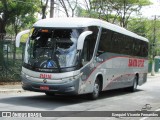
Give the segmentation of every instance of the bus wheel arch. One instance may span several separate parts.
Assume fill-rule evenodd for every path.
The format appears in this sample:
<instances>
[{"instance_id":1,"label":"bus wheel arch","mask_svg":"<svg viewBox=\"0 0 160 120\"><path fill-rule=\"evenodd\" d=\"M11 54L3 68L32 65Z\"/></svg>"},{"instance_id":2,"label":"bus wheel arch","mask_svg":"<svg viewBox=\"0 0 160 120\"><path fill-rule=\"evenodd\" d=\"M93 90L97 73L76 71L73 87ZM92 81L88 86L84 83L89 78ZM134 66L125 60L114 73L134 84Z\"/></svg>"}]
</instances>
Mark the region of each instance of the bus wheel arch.
<instances>
[{"instance_id":1,"label":"bus wheel arch","mask_svg":"<svg viewBox=\"0 0 160 120\"><path fill-rule=\"evenodd\" d=\"M103 87L103 78L102 74L98 74L100 75L97 75L96 79L97 77L100 83L100 91L102 91Z\"/></svg>"}]
</instances>

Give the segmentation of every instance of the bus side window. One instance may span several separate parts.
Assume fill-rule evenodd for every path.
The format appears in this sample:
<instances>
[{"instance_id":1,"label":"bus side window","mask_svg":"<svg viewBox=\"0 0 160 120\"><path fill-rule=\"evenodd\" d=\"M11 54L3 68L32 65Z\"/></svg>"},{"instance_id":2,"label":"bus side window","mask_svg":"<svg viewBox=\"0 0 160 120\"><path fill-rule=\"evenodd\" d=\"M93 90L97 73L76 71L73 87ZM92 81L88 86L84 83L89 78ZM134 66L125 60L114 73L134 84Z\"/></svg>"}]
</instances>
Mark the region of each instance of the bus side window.
<instances>
[{"instance_id":1,"label":"bus side window","mask_svg":"<svg viewBox=\"0 0 160 120\"><path fill-rule=\"evenodd\" d=\"M143 54L144 56L142 57L147 57L148 55L148 46L147 42L144 42Z\"/></svg>"},{"instance_id":2,"label":"bus side window","mask_svg":"<svg viewBox=\"0 0 160 120\"><path fill-rule=\"evenodd\" d=\"M83 48L82 53L82 64L84 65L90 61L92 59L95 48L96 41L97 39L98 31L99 31L98 27L94 26L91 26L87 28L94 33L92 33L92 34L87 36L85 39Z\"/></svg>"},{"instance_id":3,"label":"bus side window","mask_svg":"<svg viewBox=\"0 0 160 120\"><path fill-rule=\"evenodd\" d=\"M90 40L90 36L91 35L87 36L84 42L84 48L83 46L82 56L83 62L88 62L90 59L90 44L89 46Z\"/></svg>"},{"instance_id":4,"label":"bus side window","mask_svg":"<svg viewBox=\"0 0 160 120\"><path fill-rule=\"evenodd\" d=\"M131 51L132 47L131 46L131 41L130 37L126 36L125 37L125 38L123 42L124 46L123 44L123 50L124 48L123 54L127 54L127 55L131 54L132 49Z\"/></svg>"},{"instance_id":5,"label":"bus side window","mask_svg":"<svg viewBox=\"0 0 160 120\"><path fill-rule=\"evenodd\" d=\"M140 54L139 55L140 51L140 49L139 45L140 47L138 40L135 40L134 43L134 56L139 56Z\"/></svg>"},{"instance_id":6,"label":"bus side window","mask_svg":"<svg viewBox=\"0 0 160 120\"><path fill-rule=\"evenodd\" d=\"M112 31L108 30L104 28L102 28L101 36L100 39L98 49L96 56L100 56L102 54L106 52L111 52L112 51L111 42L111 37Z\"/></svg>"}]
</instances>

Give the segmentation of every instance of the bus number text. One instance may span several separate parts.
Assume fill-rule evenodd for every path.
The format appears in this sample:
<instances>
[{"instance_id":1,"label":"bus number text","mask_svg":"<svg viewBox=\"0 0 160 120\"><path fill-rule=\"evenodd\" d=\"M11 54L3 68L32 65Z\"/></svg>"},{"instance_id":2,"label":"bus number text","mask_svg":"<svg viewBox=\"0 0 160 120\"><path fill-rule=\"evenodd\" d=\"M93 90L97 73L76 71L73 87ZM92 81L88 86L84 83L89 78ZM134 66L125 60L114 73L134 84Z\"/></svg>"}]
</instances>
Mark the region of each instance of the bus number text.
<instances>
[{"instance_id":1,"label":"bus number text","mask_svg":"<svg viewBox=\"0 0 160 120\"><path fill-rule=\"evenodd\" d=\"M52 75L51 77L51 74L40 74L40 78L46 78L51 79Z\"/></svg>"}]
</instances>

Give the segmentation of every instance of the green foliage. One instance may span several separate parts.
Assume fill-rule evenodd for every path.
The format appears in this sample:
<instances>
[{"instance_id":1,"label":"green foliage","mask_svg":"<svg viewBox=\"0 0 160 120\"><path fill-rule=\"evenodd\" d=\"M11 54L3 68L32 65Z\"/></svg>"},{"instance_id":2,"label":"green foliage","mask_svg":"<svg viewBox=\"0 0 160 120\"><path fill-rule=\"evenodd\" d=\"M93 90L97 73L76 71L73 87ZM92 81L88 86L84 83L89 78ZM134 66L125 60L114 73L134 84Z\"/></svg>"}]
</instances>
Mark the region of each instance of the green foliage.
<instances>
[{"instance_id":1,"label":"green foliage","mask_svg":"<svg viewBox=\"0 0 160 120\"><path fill-rule=\"evenodd\" d=\"M9 52L5 51L3 53L4 56L0 56L1 57L5 58L3 60L3 62L1 58L0 60L0 66L3 66L1 67L0 68L0 82L6 82L13 81L11 82L16 81L20 81L20 77L22 62L22 55L24 47L24 46L21 45L17 50L16 54L17 58L18 59L13 59L13 54L14 42L12 41L0 41L1 44L0 45L4 46L5 45L9 46L10 50Z\"/></svg>"},{"instance_id":2,"label":"green foliage","mask_svg":"<svg viewBox=\"0 0 160 120\"><path fill-rule=\"evenodd\" d=\"M16 60L15 64L12 63L14 62L10 59L9 61L8 59L7 66L7 67L2 70L0 70L0 82L15 82L20 81L20 74L22 62L21 60Z\"/></svg>"},{"instance_id":3,"label":"green foliage","mask_svg":"<svg viewBox=\"0 0 160 120\"><path fill-rule=\"evenodd\" d=\"M29 37L29 33L22 35L21 40L19 40L23 43L26 43L27 38Z\"/></svg>"},{"instance_id":4,"label":"green foliage","mask_svg":"<svg viewBox=\"0 0 160 120\"><path fill-rule=\"evenodd\" d=\"M21 29L26 28L27 28L33 24L36 20L36 18L35 13L40 11L40 0L22 0L24 1L18 0L2 0L0 3L0 14L2 14L2 16L0 16L1 21L2 21L6 28L7 25L7 32L13 33L13 30L16 35Z\"/></svg>"},{"instance_id":5,"label":"green foliage","mask_svg":"<svg viewBox=\"0 0 160 120\"><path fill-rule=\"evenodd\" d=\"M131 18L128 23L128 28L127 29L141 36L146 37L147 37L147 32L146 34L147 30L147 23L148 19L142 18Z\"/></svg>"},{"instance_id":6,"label":"green foliage","mask_svg":"<svg viewBox=\"0 0 160 120\"><path fill-rule=\"evenodd\" d=\"M20 31L23 29L29 28L36 20L36 14L40 11L41 5L40 7L41 0L1 0L0 3L0 33L5 33L1 35L0 36L0 41L2 41L3 42L5 34L10 34L15 35ZM17 79L20 78L20 73L22 62L22 60L18 61L16 58L16 50L15 43L12 44L13 46L12 52L10 57L8 58L7 58L8 60L6 61L6 54L4 54L3 48L3 44L4 43L0 44L0 69L2 65L2 68L4 69L0 70L0 80L2 79L7 80L7 78L13 79ZM22 50L17 49L17 54L18 52L21 56L22 54Z\"/></svg>"},{"instance_id":7,"label":"green foliage","mask_svg":"<svg viewBox=\"0 0 160 120\"><path fill-rule=\"evenodd\" d=\"M0 59L0 70L3 66L3 59L4 61L3 56L3 42L4 41L0 40L0 56L1 54Z\"/></svg>"},{"instance_id":8,"label":"green foliage","mask_svg":"<svg viewBox=\"0 0 160 120\"><path fill-rule=\"evenodd\" d=\"M159 35L160 31L160 20L155 20L157 21L153 20L144 18L134 18L130 19L128 26L128 29L133 32L138 34L139 35L143 36L147 38L148 38L150 44L149 47L149 57L150 61L152 59L153 51L153 49L156 53L156 55L160 55L160 33ZM154 38L155 40L155 44L153 44L154 42ZM155 30L155 35L154 32L154 28Z\"/></svg>"}]
</instances>

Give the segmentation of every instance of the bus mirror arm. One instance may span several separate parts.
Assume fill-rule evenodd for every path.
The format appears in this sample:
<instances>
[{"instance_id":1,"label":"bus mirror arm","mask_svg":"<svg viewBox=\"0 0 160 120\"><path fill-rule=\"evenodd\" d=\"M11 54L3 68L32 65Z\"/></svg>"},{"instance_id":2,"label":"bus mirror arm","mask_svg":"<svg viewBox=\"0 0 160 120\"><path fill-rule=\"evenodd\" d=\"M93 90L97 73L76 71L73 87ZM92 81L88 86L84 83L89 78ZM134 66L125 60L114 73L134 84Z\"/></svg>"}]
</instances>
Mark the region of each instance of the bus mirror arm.
<instances>
[{"instance_id":1,"label":"bus mirror arm","mask_svg":"<svg viewBox=\"0 0 160 120\"><path fill-rule=\"evenodd\" d=\"M30 30L25 30L23 31L18 33L16 37L16 47L19 47L20 46L20 42L21 36L30 32Z\"/></svg>"},{"instance_id":2,"label":"bus mirror arm","mask_svg":"<svg viewBox=\"0 0 160 120\"><path fill-rule=\"evenodd\" d=\"M89 35L93 33L92 31L83 31L85 32L81 33L78 39L77 48L77 50L82 50L83 48L85 38Z\"/></svg>"}]
</instances>

